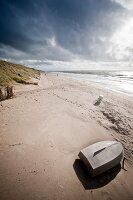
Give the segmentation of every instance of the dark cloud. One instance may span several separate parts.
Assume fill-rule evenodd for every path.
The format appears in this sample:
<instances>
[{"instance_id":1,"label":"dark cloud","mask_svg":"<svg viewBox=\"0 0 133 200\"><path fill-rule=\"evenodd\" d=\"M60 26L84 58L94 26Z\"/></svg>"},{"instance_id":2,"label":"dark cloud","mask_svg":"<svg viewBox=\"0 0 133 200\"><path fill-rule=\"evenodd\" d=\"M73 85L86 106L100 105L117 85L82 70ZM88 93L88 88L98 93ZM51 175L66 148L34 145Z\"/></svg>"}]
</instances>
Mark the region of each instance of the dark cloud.
<instances>
[{"instance_id":1,"label":"dark cloud","mask_svg":"<svg viewBox=\"0 0 133 200\"><path fill-rule=\"evenodd\" d=\"M110 37L114 31L122 22L123 18L123 14L127 13L126 9L116 2L111 0L41 0L0 0L0 57L11 58L17 59L21 56L26 59L30 58L35 59L64 60L71 60L76 57L95 60L99 59L103 60L110 59L106 53ZM12 49L12 53L8 50L8 49Z\"/></svg>"}]
</instances>

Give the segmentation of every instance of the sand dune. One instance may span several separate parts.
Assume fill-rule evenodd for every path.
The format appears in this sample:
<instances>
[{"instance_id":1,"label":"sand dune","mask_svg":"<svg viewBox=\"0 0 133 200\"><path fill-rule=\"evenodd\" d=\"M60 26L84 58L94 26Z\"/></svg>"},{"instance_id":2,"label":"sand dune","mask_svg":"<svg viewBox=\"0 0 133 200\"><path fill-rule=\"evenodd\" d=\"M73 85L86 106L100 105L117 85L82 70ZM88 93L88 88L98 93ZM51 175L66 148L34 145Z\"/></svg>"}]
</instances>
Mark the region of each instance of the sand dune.
<instances>
[{"instance_id":1,"label":"sand dune","mask_svg":"<svg viewBox=\"0 0 133 200\"><path fill-rule=\"evenodd\" d=\"M133 169L132 164L133 154L133 99L127 96L111 92L93 85L89 85L82 84L67 77L46 74L41 74L41 78L38 86L28 86L15 87L16 97L12 99L2 102L0 108L0 200L29 199L37 200L50 199L61 199L83 200L88 199L97 200L101 199L106 200L129 200L133 199L132 183L133 175ZM125 149L125 155L127 159L125 164L126 172L118 166L106 173L92 179L89 175L84 166L77 156L80 150L88 145L98 141L114 139L121 141ZM105 97L99 105L94 105L100 93Z\"/></svg>"}]
</instances>

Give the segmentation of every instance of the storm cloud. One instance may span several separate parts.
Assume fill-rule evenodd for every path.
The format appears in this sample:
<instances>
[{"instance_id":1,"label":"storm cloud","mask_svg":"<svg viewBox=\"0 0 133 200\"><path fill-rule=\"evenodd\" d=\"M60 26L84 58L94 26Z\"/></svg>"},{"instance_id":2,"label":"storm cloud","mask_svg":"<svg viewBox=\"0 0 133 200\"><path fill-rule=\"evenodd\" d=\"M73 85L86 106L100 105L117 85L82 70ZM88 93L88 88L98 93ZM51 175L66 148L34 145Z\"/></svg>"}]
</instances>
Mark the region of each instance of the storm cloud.
<instances>
[{"instance_id":1,"label":"storm cloud","mask_svg":"<svg viewBox=\"0 0 133 200\"><path fill-rule=\"evenodd\" d=\"M128 31L127 35L128 39L130 30L123 30L127 26L128 21L133 19L132 9L132 5L130 1L127 5L125 0L87 0L41 0L0 0L0 58L24 62L29 63L33 61L37 64L42 63L46 63L55 61L70 62L74 60L103 61L114 61L129 60L133 52L133 48L130 44L126 44L125 50L122 43L125 36L121 36L119 30ZM122 41L118 41L120 37ZM119 38L116 38L118 34ZM131 43L133 42L131 37Z\"/></svg>"}]
</instances>

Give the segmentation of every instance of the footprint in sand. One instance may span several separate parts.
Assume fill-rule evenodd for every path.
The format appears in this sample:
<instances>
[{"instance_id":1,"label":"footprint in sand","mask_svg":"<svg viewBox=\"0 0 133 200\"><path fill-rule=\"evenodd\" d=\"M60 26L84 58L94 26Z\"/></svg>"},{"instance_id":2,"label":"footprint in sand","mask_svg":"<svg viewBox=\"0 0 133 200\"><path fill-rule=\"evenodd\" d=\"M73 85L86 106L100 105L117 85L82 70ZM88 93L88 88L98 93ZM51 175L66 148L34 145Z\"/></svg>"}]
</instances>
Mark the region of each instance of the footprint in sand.
<instances>
[{"instance_id":1,"label":"footprint in sand","mask_svg":"<svg viewBox=\"0 0 133 200\"><path fill-rule=\"evenodd\" d=\"M112 198L110 196L109 192L104 191L100 192L102 193L103 199L104 200L112 200Z\"/></svg>"},{"instance_id":2,"label":"footprint in sand","mask_svg":"<svg viewBox=\"0 0 133 200\"><path fill-rule=\"evenodd\" d=\"M54 143L51 141L50 140L49 145L52 149L54 147Z\"/></svg>"},{"instance_id":3,"label":"footprint in sand","mask_svg":"<svg viewBox=\"0 0 133 200\"><path fill-rule=\"evenodd\" d=\"M37 174L37 170L33 170L29 172L33 174L36 175Z\"/></svg>"}]
</instances>

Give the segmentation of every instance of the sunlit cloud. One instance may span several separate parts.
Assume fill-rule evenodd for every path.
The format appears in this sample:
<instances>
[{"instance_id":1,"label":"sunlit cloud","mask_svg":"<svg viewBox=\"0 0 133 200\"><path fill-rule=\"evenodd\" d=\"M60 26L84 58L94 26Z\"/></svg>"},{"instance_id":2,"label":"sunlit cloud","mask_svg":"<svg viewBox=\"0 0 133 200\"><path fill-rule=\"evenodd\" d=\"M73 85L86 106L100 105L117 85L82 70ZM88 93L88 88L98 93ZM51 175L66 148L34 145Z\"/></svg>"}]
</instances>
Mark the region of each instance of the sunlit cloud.
<instances>
[{"instance_id":1,"label":"sunlit cloud","mask_svg":"<svg viewBox=\"0 0 133 200\"><path fill-rule=\"evenodd\" d=\"M132 58L133 52L133 17L128 20L126 20L124 24L114 33L110 40L110 47L108 51L108 52L111 56L117 60L133 60L133 56Z\"/></svg>"},{"instance_id":2,"label":"sunlit cloud","mask_svg":"<svg viewBox=\"0 0 133 200\"><path fill-rule=\"evenodd\" d=\"M132 10L133 8L133 0L111 0L114 1L120 4L124 7L130 10Z\"/></svg>"},{"instance_id":3,"label":"sunlit cloud","mask_svg":"<svg viewBox=\"0 0 133 200\"><path fill-rule=\"evenodd\" d=\"M68 61L64 61L46 60L22 60L18 63L24 64L22 65L27 65L30 67L34 67L37 69L47 71L59 71L80 70L101 70L99 69L106 70L125 70L123 69L131 70L133 67L133 63L131 62L120 61L114 62L95 62L90 60L80 59L74 59L76 60Z\"/></svg>"},{"instance_id":4,"label":"sunlit cloud","mask_svg":"<svg viewBox=\"0 0 133 200\"><path fill-rule=\"evenodd\" d=\"M47 42L50 46L55 47L57 46L57 42L54 36L50 38L47 38Z\"/></svg>"}]
</instances>

